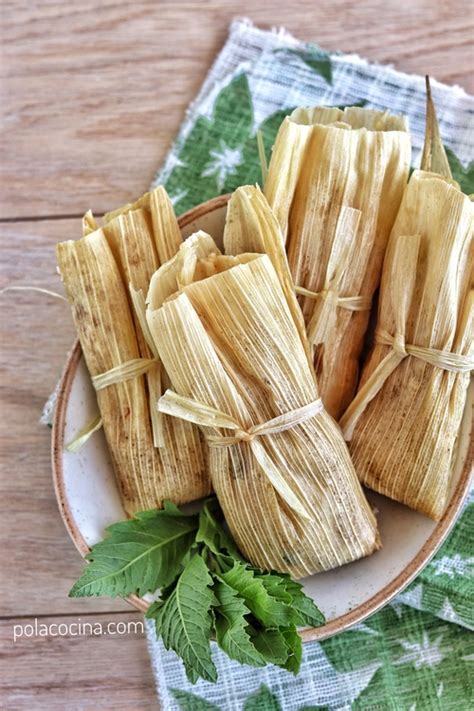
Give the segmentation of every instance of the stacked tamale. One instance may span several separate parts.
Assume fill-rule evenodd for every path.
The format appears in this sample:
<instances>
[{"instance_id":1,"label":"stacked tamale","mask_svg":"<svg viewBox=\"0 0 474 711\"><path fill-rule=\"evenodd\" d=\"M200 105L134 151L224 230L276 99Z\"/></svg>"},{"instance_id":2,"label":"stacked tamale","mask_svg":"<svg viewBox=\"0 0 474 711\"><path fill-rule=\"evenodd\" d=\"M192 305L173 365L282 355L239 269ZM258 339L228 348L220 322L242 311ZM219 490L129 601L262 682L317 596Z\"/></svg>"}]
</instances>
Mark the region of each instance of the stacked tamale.
<instances>
[{"instance_id":1,"label":"stacked tamale","mask_svg":"<svg viewBox=\"0 0 474 711\"><path fill-rule=\"evenodd\" d=\"M160 357L169 375L174 390L160 398L161 411L200 424L209 444L211 480L233 536L245 557L257 566L285 571L299 577L338 566L373 552L379 544L375 519L363 494L340 431L333 419L325 412L317 390L303 328L299 329L294 314L296 299L292 289L287 290L289 276L287 265L279 260L284 253L278 226L262 194L255 191L244 215L230 207L243 230L261 220L265 235L273 241L272 259L268 255L244 254L223 257L209 236L202 233L190 237L170 265L163 266L153 278L149 294L147 318ZM194 275L188 270L186 281L179 278L186 251L201 258L187 260L193 264ZM163 278L171 285L170 271L174 271L177 291L163 299L167 290L160 285Z\"/></svg>"},{"instance_id":2,"label":"stacked tamale","mask_svg":"<svg viewBox=\"0 0 474 711\"><path fill-rule=\"evenodd\" d=\"M372 297L379 283L384 250L402 197L410 163L410 141L404 117L357 107L341 109L324 107L308 109L298 108L282 122L274 147L264 191L283 230L291 273L300 296L300 303L308 329L308 338L314 350L314 365L322 398L328 411L337 419L352 399L357 385L358 363L369 318ZM360 211L350 215L347 208Z\"/></svg>"},{"instance_id":3,"label":"stacked tamale","mask_svg":"<svg viewBox=\"0 0 474 711\"><path fill-rule=\"evenodd\" d=\"M207 471L207 452L198 429L186 422L160 415L156 409L156 402L167 382L146 326L144 297L152 275L162 262L175 253L182 240L173 209L163 188L158 188L136 203L106 216L103 227L97 228L90 213L84 218L85 234L81 240L63 242L57 246L58 264L72 310L83 353L97 391L98 404L124 507L128 514L160 506L167 497L180 504L209 494L210 486Z\"/></svg>"},{"instance_id":4,"label":"stacked tamale","mask_svg":"<svg viewBox=\"0 0 474 711\"><path fill-rule=\"evenodd\" d=\"M474 367L474 243L473 234L474 204L450 180L433 172L415 171L410 179L390 239L383 270L375 345L363 369L359 391L341 421L359 477L364 484L435 519L440 518L446 506L457 437L465 405L471 371Z\"/></svg>"},{"instance_id":5,"label":"stacked tamale","mask_svg":"<svg viewBox=\"0 0 474 711\"><path fill-rule=\"evenodd\" d=\"M400 209L391 234L384 263L374 347L364 366L358 392L340 421L360 477L366 485L435 519L441 518L448 498L457 439L474 361L474 205L453 180L448 160L442 143L428 77L426 131L421 170L414 172L405 191Z\"/></svg>"}]
</instances>

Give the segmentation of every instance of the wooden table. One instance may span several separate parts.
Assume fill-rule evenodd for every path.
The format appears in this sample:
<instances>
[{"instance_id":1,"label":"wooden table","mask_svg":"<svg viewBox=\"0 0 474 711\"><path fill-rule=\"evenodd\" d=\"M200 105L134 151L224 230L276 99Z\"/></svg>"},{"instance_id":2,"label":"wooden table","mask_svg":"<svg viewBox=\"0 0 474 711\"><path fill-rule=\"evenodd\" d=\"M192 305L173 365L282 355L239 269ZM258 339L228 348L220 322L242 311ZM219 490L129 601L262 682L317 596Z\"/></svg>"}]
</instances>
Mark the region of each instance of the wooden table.
<instances>
[{"instance_id":1,"label":"wooden table","mask_svg":"<svg viewBox=\"0 0 474 711\"><path fill-rule=\"evenodd\" d=\"M297 36L331 49L351 50L378 62L390 62L403 71L425 73L473 92L472 9L469 0L452 0L448 3L425 0L295 0L287 4L274 0L240 0L238 6L228 0L201 2L171 0L124 2L120 0L84 0L80 3L49 0L37 3L4 0L2 23L2 193L0 209L2 244L2 271L0 287L18 283L58 289L53 246L59 240L79 236L81 214L90 206L97 215L144 193L176 133L187 104L194 97L224 39L236 9L262 26L284 25ZM23 637L13 643L13 625L37 623L125 621L140 619L124 602L94 599L70 600L66 594L81 570L81 561L68 537L57 510L51 480L49 431L37 422L43 404L55 384L75 332L67 309L60 301L30 293L9 293L2 296L2 471L0 505L2 592L1 596L2 696L5 709L68 709L151 709L157 707L144 635L105 636Z\"/></svg>"}]
</instances>

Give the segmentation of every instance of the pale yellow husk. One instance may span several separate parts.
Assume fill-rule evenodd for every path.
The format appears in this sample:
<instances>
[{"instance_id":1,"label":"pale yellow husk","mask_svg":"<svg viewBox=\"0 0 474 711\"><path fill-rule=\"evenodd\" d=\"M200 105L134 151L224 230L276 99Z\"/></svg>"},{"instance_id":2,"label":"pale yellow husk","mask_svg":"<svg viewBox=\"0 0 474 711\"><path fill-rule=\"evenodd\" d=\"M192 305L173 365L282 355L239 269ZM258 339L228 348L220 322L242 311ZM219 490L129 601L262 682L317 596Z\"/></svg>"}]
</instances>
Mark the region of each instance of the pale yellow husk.
<instances>
[{"instance_id":1,"label":"pale yellow husk","mask_svg":"<svg viewBox=\"0 0 474 711\"><path fill-rule=\"evenodd\" d=\"M268 255L221 256L206 234L189 237L189 248L195 255L201 246L204 257L196 261L193 276L171 293L172 278L164 290L158 276L153 279L149 293L147 318L161 358L177 396L167 392L160 405L165 411L201 424L210 445L210 475L231 532L245 557L262 568L286 571L298 577L329 569L372 553L379 545L376 522L358 481L340 430L321 405L312 370L280 281ZM181 257L176 257L173 278L178 285L178 274Z\"/></svg>"},{"instance_id":2,"label":"pale yellow husk","mask_svg":"<svg viewBox=\"0 0 474 711\"><path fill-rule=\"evenodd\" d=\"M411 156L410 141L403 117L356 107L344 109L331 108L298 109L283 121L274 146L265 188L265 194L282 228L292 277L297 287L310 342L314 350L314 363L322 398L328 411L337 419L351 401L357 385L358 363L369 318L371 300L379 282L385 248L406 184ZM359 220L355 211L349 218L348 209L359 211Z\"/></svg>"},{"instance_id":3,"label":"pale yellow husk","mask_svg":"<svg viewBox=\"0 0 474 711\"><path fill-rule=\"evenodd\" d=\"M145 209L137 208L122 212L105 223L103 229L120 270L124 284L129 285L140 355L145 361L156 359L157 355L152 343L147 340L147 332L144 332L142 323L146 321L143 314L144 304L143 292L147 290L151 276L160 265L153 240L153 227L149 216ZM161 394L161 368L157 359L154 367L149 368L146 377L150 399L150 415L155 446L165 447L165 440L163 419L156 409L156 403Z\"/></svg>"},{"instance_id":4,"label":"pale yellow husk","mask_svg":"<svg viewBox=\"0 0 474 711\"><path fill-rule=\"evenodd\" d=\"M174 256L182 241L181 233L172 204L166 191L161 185L150 192L145 194L135 202L105 214L104 221L110 222L119 216L135 210L140 209L147 213L148 217L152 224L156 252L159 259L159 263L162 264Z\"/></svg>"},{"instance_id":5,"label":"pale yellow husk","mask_svg":"<svg viewBox=\"0 0 474 711\"><path fill-rule=\"evenodd\" d=\"M438 520L446 506L456 442L470 378L469 370L474 367L473 204L451 181L433 173L415 171L411 178L392 232L384 264L375 345L364 367L359 392L341 420L357 472L365 485Z\"/></svg>"},{"instance_id":6,"label":"pale yellow husk","mask_svg":"<svg viewBox=\"0 0 474 711\"><path fill-rule=\"evenodd\" d=\"M160 507L166 498L180 504L208 495L211 488L207 470L207 449L198 428L192 424L159 414L156 404L167 382L145 319L145 297L151 277L160 264L159 250L166 258L170 250L178 250L176 218L166 192L160 187L136 203L106 216L104 226L98 228L90 212L84 218L84 239L59 244L57 250L59 267L71 305L83 352L95 387L105 432L126 511L131 515L134 511Z\"/></svg>"},{"instance_id":7,"label":"pale yellow husk","mask_svg":"<svg viewBox=\"0 0 474 711\"><path fill-rule=\"evenodd\" d=\"M267 253L277 274L309 363L312 364L312 356L306 336L304 320L295 292L295 286L290 272L281 229L276 218L265 197L258 186L242 186L235 191L228 202L223 240L225 253L229 255L242 255L246 253Z\"/></svg>"}]
</instances>

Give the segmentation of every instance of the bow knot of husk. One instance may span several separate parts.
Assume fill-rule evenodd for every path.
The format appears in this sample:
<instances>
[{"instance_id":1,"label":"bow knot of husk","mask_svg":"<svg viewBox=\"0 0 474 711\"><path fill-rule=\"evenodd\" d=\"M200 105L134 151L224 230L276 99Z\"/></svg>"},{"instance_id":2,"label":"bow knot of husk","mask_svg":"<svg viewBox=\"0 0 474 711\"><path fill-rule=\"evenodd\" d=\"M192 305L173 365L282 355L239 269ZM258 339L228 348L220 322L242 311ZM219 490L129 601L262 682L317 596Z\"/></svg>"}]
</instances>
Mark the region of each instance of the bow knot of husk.
<instances>
[{"instance_id":1,"label":"bow knot of husk","mask_svg":"<svg viewBox=\"0 0 474 711\"><path fill-rule=\"evenodd\" d=\"M219 430L223 429L232 430L232 435L228 436L220 433L205 436L210 447L226 447L243 443L249 444L256 459L269 480L287 504L303 518L308 520L312 517L304 505L294 493L284 480L277 480L269 473L267 456L263 447L257 440L261 437L286 431L319 414L323 411L323 404L320 398L294 410L275 417L264 423L245 428L232 416L208 405L167 390L159 400L157 406L159 411L168 415L181 418L203 427L208 427Z\"/></svg>"}]
</instances>

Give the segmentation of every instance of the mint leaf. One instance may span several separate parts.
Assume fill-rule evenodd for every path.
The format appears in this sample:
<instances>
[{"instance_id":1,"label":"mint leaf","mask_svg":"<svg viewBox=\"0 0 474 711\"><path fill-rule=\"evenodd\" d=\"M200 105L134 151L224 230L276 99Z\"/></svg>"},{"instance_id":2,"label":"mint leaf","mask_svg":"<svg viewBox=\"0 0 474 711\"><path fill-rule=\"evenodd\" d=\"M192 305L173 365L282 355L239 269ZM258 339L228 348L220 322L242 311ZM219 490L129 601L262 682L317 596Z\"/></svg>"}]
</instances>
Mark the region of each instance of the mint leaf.
<instances>
[{"instance_id":1,"label":"mint leaf","mask_svg":"<svg viewBox=\"0 0 474 711\"><path fill-rule=\"evenodd\" d=\"M311 598L306 595L301 584L291 579L289 575L283 576L283 584L286 593L291 595L291 605L293 609L297 614L299 619L296 620L296 624L304 625L319 626L325 624L326 620L324 615L319 609Z\"/></svg>"},{"instance_id":2,"label":"mint leaf","mask_svg":"<svg viewBox=\"0 0 474 711\"><path fill-rule=\"evenodd\" d=\"M215 608L215 627L217 643L229 657L243 664L259 667L265 665L265 661L261 654L257 651L250 638L248 630L248 623L246 616L250 614L250 610L246 607L243 600L239 597L234 589L219 579L214 586L214 590L218 603Z\"/></svg>"},{"instance_id":3,"label":"mint leaf","mask_svg":"<svg viewBox=\"0 0 474 711\"><path fill-rule=\"evenodd\" d=\"M222 523L218 519L219 514L222 515L216 499L214 498L204 504L199 516L199 528L196 537L196 542L204 543L215 555L222 555L224 550L234 558L243 560L233 540L224 528Z\"/></svg>"},{"instance_id":4,"label":"mint leaf","mask_svg":"<svg viewBox=\"0 0 474 711\"><path fill-rule=\"evenodd\" d=\"M281 575L274 573L262 573L264 572L254 570L259 576L265 588L269 593L271 595L287 605L291 605L292 601L292 595L286 590L286 579Z\"/></svg>"},{"instance_id":5,"label":"mint leaf","mask_svg":"<svg viewBox=\"0 0 474 711\"><path fill-rule=\"evenodd\" d=\"M87 557L90 562L80 579L70 592L71 597L99 594L124 595L134 591L140 594L161 588L160 598L148 608L147 617L154 620L157 636L162 637L165 647L174 650L183 660L188 678L194 683L200 678L210 681L217 680L217 672L212 660L210 640L214 636L218 644L229 657L245 664L262 668L268 661L295 673L300 668L302 649L296 624L320 624L325 620L312 601L305 596L301 585L286 575L251 567L241 556L226 528L224 518L216 498L206 501L199 515L186 515L168 501L164 509L138 513L133 520L120 522L109 527L107 538L95 546ZM202 706L200 698L178 692L176 697L182 708L192 708L213 711L218 707Z\"/></svg>"},{"instance_id":6,"label":"mint leaf","mask_svg":"<svg viewBox=\"0 0 474 711\"><path fill-rule=\"evenodd\" d=\"M257 620L266 627L274 627L287 626L293 622L294 614L291 608L279 600L271 596L267 590L261 577L239 561L235 561L233 568L220 576L224 581L238 592L239 596L244 599L245 603Z\"/></svg>"},{"instance_id":7,"label":"mint leaf","mask_svg":"<svg viewBox=\"0 0 474 711\"><path fill-rule=\"evenodd\" d=\"M288 574L272 573L260 573L259 577L269 594L283 603L291 607L293 613L291 621L297 625L306 625L319 626L325 623L325 618L323 614L311 599L304 593L302 585L292 579Z\"/></svg>"},{"instance_id":8,"label":"mint leaf","mask_svg":"<svg viewBox=\"0 0 474 711\"><path fill-rule=\"evenodd\" d=\"M196 553L187 565L177 580L176 587L164 603L153 605L146 614L155 620L157 636L162 638L166 649L173 649L183 660L188 677L193 684L200 676L208 681L217 681L217 672L211 657L210 639L212 622L211 607L215 602L215 598L209 586L213 583L204 560Z\"/></svg>"},{"instance_id":9,"label":"mint leaf","mask_svg":"<svg viewBox=\"0 0 474 711\"><path fill-rule=\"evenodd\" d=\"M267 686L262 685L258 690L250 695L246 700L242 711L282 711L281 706L275 694L271 692Z\"/></svg>"},{"instance_id":10,"label":"mint leaf","mask_svg":"<svg viewBox=\"0 0 474 711\"><path fill-rule=\"evenodd\" d=\"M211 703L199 696L183 690L171 688L170 690L178 704L181 711L221 711L221 708Z\"/></svg>"},{"instance_id":11,"label":"mint leaf","mask_svg":"<svg viewBox=\"0 0 474 711\"><path fill-rule=\"evenodd\" d=\"M289 654L287 659L283 666L287 670L294 673L296 675L300 669L302 658L302 640L298 633L295 624L281 631L284 639L288 646Z\"/></svg>"},{"instance_id":12,"label":"mint leaf","mask_svg":"<svg viewBox=\"0 0 474 711\"><path fill-rule=\"evenodd\" d=\"M288 658L289 654L287 641L281 631L274 629L268 629L260 628L252 630L251 634L251 638L254 645L267 662L280 666L285 664Z\"/></svg>"},{"instance_id":13,"label":"mint leaf","mask_svg":"<svg viewBox=\"0 0 474 711\"><path fill-rule=\"evenodd\" d=\"M107 529L108 537L94 546L86 558L89 562L82 575L70 591L69 596L74 597L105 595L112 597L123 596L133 593L141 595L167 585L175 578L181 568L181 561L194 541L198 521L197 516L186 516L173 505L166 501L165 509L137 513L133 519L114 524Z\"/></svg>"}]
</instances>

